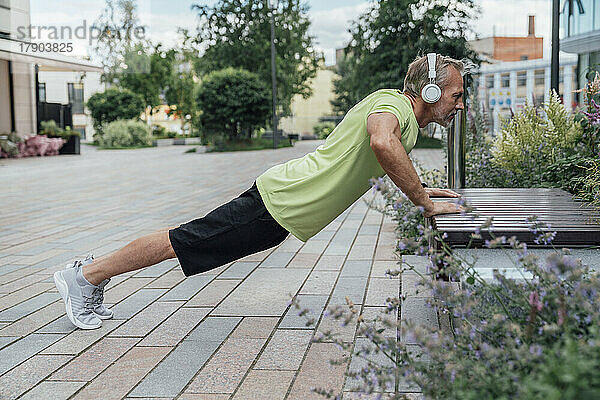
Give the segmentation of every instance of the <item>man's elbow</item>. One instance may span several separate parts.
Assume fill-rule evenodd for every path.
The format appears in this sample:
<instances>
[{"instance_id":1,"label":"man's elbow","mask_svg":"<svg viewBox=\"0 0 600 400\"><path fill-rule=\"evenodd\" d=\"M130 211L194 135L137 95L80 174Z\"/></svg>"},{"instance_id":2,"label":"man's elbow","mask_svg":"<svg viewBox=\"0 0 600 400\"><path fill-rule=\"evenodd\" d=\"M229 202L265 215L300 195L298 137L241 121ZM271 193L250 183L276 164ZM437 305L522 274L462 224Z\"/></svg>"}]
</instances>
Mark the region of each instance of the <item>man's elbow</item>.
<instances>
[{"instance_id":1,"label":"man's elbow","mask_svg":"<svg viewBox=\"0 0 600 400\"><path fill-rule=\"evenodd\" d=\"M387 149L390 147L390 139L389 137L381 136L374 136L372 135L370 139L370 146L372 150L376 153L378 153Z\"/></svg>"}]
</instances>

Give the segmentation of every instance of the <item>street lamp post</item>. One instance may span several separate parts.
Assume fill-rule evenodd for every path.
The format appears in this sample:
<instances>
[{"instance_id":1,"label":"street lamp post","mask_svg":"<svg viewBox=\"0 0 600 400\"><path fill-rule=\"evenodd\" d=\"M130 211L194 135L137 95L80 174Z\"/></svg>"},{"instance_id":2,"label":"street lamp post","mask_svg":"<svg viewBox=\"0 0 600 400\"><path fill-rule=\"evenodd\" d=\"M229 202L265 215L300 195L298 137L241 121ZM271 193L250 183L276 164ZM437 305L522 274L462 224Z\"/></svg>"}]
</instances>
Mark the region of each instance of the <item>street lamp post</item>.
<instances>
[{"instance_id":1,"label":"street lamp post","mask_svg":"<svg viewBox=\"0 0 600 400\"><path fill-rule=\"evenodd\" d=\"M276 65L275 42L275 27L274 14L277 7L277 0L267 0L271 16L270 22L271 26L271 59L272 81L272 96L273 118L273 148L277 150L277 129L278 125L277 112L277 98Z\"/></svg>"},{"instance_id":2,"label":"street lamp post","mask_svg":"<svg viewBox=\"0 0 600 400\"><path fill-rule=\"evenodd\" d=\"M559 91L559 24L560 4L559 0L552 0L552 31L551 54L551 87L558 95Z\"/></svg>"}]
</instances>

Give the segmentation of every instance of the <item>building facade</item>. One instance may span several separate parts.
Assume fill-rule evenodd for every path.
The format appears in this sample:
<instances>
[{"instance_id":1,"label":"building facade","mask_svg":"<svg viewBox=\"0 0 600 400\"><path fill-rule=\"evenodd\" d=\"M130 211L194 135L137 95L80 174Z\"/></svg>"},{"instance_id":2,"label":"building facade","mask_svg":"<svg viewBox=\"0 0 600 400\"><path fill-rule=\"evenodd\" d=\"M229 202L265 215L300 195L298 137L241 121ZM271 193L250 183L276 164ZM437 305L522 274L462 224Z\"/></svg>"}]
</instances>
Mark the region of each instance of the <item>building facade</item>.
<instances>
[{"instance_id":1,"label":"building facade","mask_svg":"<svg viewBox=\"0 0 600 400\"><path fill-rule=\"evenodd\" d=\"M587 80L587 73L590 71L600 71L600 0L566 0L561 11L560 18L560 32L561 30L560 50L577 56L579 65L578 84L579 87L585 87Z\"/></svg>"},{"instance_id":2,"label":"building facade","mask_svg":"<svg viewBox=\"0 0 600 400\"><path fill-rule=\"evenodd\" d=\"M469 41L470 47L480 55L484 60L507 61L519 61L537 59L543 58L543 38L535 36L535 16L531 15L528 18L528 35L525 37L505 37L495 36Z\"/></svg>"},{"instance_id":3,"label":"building facade","mask_svg":"<svg viewBox=\"0 0 600 400\"><path fill-rule=\"evenodd\" d=\"M541 104L548 100L550 91L550 59L545 59L495 63L482 65L477 76L479 102L483 104L490 118L491 126L494 133L498 132L501 118L510 116L511 111L516 111L526 104ZM567 54L561 54L559 74L559 95L567 108L572 111L577 105L577 96L572 92L578 88L577 77L577 57Z\"/></svg>"},{"instance_id":4,"label":"building facade","mask_svg":"<svg viewBox=\"0 0 600 400\"><path fill-rule=\"evenodd\" d=\"M95 93L104 91L105 86L101 81L99 72L50 71L40 70L38 76L38 80L39 102L67 104L71 106L72 122L72 129L81 133L81 141L92 142L94 133L93 121L89 112L85 107L87 100Z\"/></svg>"},{"instance_id":5,"label":"building facade","mask_svg":"<svg viewBox=\"0 0 600 400\"><path fill-rule=\"evenodd\" d=\"M39 86L39 73L46 71L76 73L84 72L93 73L100 73L103 69L89 61L67 56L66 53L36 52L27 49L33 42L26 40L18 39L17 31L18 27L26 27L31 24L29 0L0 0L0 133L16 132L19 136L24 137L37 133L39 126L38 112L41 103L39 95L45 93ZM74 88L73 96L81 93ZM69 107L67 102L64 106Z\"/></svg>"},{"instance_id":6,"label":"building facade","mask_svg":"<svg viewBox=\"0 0 600 400\"><path fill-rule=\"evenodd\" d=\"M336 75L333 68L326 68L321 66L311 84L313 92L310 98L304 99L300 94L293 97L291 107L292 115L281 120L279 127L286 133L293 133L302 136L313 136L313 126L317 124L323 117L329 117L333 116L333 109L331 103L335 96L333 89L333 80Z\"/></svg>"}]
</instances>

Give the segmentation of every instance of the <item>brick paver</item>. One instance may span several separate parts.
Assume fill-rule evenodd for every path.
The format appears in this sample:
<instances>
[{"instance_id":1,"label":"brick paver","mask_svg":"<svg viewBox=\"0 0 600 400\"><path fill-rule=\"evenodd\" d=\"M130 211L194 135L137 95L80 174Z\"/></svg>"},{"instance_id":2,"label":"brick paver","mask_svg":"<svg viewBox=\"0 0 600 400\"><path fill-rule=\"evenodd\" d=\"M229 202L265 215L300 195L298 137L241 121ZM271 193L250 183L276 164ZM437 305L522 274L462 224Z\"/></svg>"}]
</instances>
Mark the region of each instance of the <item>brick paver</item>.
<instances>
[{"instance_id":1,"label":"brick paver","mask_svg":"<svg viewBox=\"0 0 600 400\"><path fill-rule=\"evenodd\" d=\"M356 340L356 325L342 326L322 314L327 305L344 304L348 295L368 319L377 317L387 297L399 294L401 279L385 277L385 270L396 268L394 223L359 200L306 244L290 236L280 246L190 278L184 278L176 259L114 278L107 288L105 301L115 309L115 319L105 321L102 329L91 331L76 330L68 321L52 281L52 273L74 259L92 253L97 257L114 251L139 236L196 219L250 187L257 176L269 167L311 151L321 142L298 142L294 148L223 154L184 154L185 146L119 151L100 151L83 145L81 155L0 161L0 185L3 189L0 206L3 211L0 229L0 398L9 398L66 398L297 399L317 398L310 390L317 386L341 392L352 388L343 375L348 367L359 365L331 343L310 343L318 330L332 329L348 342ZM315 323L308 327L288 301L297 295L301 305L309 307ZM415 151L416 158L438 167L444 164L438 151ZM331 366L328 359L347 358L347 365Z\"/></svg>"}]
</instances>

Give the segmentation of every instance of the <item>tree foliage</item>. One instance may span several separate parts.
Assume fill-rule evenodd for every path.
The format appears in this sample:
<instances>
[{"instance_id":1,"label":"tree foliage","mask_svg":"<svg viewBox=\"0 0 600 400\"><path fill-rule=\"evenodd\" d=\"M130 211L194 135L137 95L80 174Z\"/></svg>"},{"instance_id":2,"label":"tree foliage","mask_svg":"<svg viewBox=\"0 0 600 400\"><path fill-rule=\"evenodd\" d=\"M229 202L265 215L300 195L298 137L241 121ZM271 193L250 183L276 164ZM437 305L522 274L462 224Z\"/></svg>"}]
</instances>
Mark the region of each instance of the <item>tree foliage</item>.
<instances>
[{"instance_id":1,"label":"tree foliage","mask_svg":"<svg viewBox=\"0 0 600 400\"><path fill-rule=\"evenodd\" d=\"M126 53L130 53L130 60L132 55L137 53L139 49L146 49L151 46L146 34L146 28L140 24L137 15L137 5L135 0L105 0L105 7L93 26L100 32L93 50L98 59L102 64L104 71L101 78L103 82L114 83L118 75L122 73L149 72L150 68L149 59L137 58L136 70L125 62ZM130 52L135 48L135 53ZM146 63L140 64L141 60Z\"/></svg>"},{"instance_id":2,"label":"tree foliage","mask_svg":"<svg viewBox=\"0 0 600 400\"><path fill-rule=\"evenodd\" d=\"M108 123L120 119L129 119L138 118L145 108L143 97L126 89L112 88L108 88L107 90L93 94L88 100L87 107L90 111L94 122L94 127L101 135L102 124Z\"/></svg>"},{"instance_id":3,"label":"tree foliage","mask_svg":"<svg viewBox=\"0 0 600 400\"><path fill-rule=\"evenodd\" d=\"M198 27L197 42L208 47L196 64L197 70L202 74L229 67L245 69L258 75L261 80L271 88L271 44L270 11L265 0L220 0L212 7L197 4L192 7L199 12L200 22ZM313 46L313 37L309 35L310 20L308 16L308 6L300 0L280 0L274 14L277 79L277 93L278 103L283 114L289 114L292 97L298 93L306 98L311 95L310 80L315 77L319 60L322 56L318 55Z\"/></svg>"},{"instance_id":4,"label":"tree foliage","mask_svg":"<svg viewBox=\"0 0 600 400\"><path fill-rule=\"evenodd\" d=\"M198 105L203 111L201 118L203 131L209 134L223 134L232 139L243 137L250 137L256 129L264 126L271 114L270 91L256 74L240 69L228 68L213 72L205 76L198 91Z\"/></svg>"},{"instance_id":5,"label":"tree foliage","mask_svg":"<svg viewBox=\"0 0 600 400\"><path fill-rule=\"evenodd\" d=\"M474 51L468 49L465 34L470 31L470 24L479 14L479 7L474 0L381 0L372 2L371 6L349 30L352 38L346 49L346 57L339 69L340 78L334 82L335 99L332 103L335 111L343 114L368 94L380 88L403 88L403 81L409 65L419 54L434 52L459 59L463 58L478 59Z\"/></svg>"},{"instance_id":6,"label":"tree foliage","mask_svg":"<svg viewBox=\"0 0 600 400\"><path fill-rule=\"evenodd\" d=\"M156 106L162 103L161 94L166 92L173 83L171 79L176 66L176 62L175 58L176 52L172 49L163 49L162 44L159 43L149 51L145 49L142 45L138 44L125 52L123 62L132 72L125 71L117 72L112 75L113 81L121 87L127 89L142 96L146 106ZM145 68L147 64L150 68Z\"/></svg>"}]
</instances>

